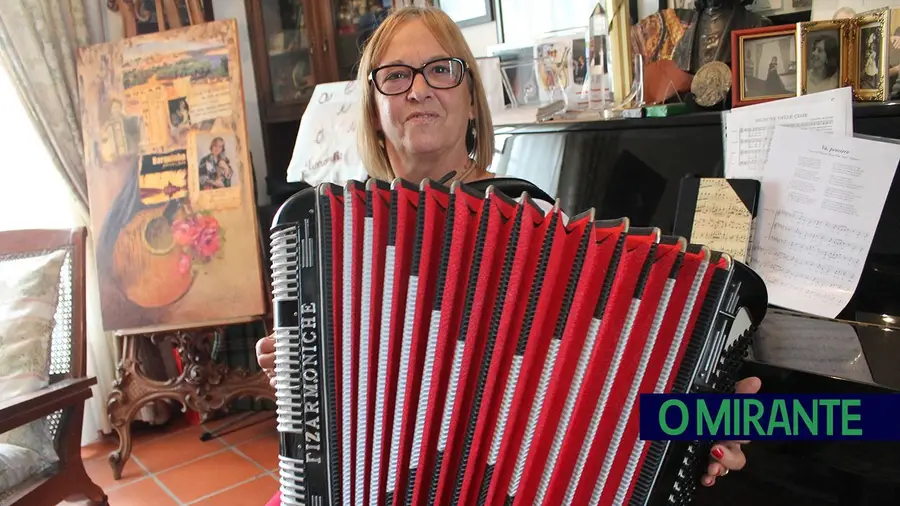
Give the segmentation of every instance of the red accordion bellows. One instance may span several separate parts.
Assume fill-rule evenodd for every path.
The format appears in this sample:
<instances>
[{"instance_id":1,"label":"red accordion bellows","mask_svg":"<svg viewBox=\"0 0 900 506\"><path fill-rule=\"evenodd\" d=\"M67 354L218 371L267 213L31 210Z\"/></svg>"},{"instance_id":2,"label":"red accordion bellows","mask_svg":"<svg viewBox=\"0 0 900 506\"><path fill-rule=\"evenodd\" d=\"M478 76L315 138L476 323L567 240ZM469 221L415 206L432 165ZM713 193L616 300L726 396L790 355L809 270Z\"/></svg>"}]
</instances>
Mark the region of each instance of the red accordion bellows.
<instances>
[{"instance_id":1,"label":"red accordion bellows","mask_svg":"<svg viewBox=\"0 0 900 506\"><path fill-rule=\"evenodd\" d=\"M693 473L705 463L688 459L702 443L680 446L639 440L639 394L730 389L733 383L731 368L747 344L746 334L729 326L744 290L756 289L751 282L732 283L737 264L728 257L652 228L633 228L626 219L597 220L592 210L570 218L552 203L535 201L528 194L508 195L497 189L425 182L418 187L399 180L392 184L348 182L344 187L326 184L297 194L282 207L273 225L272 246L276 343L282 498L291 504L344 505L588 505L686 503L695 484Z\"/></svg>"}]
</instances>

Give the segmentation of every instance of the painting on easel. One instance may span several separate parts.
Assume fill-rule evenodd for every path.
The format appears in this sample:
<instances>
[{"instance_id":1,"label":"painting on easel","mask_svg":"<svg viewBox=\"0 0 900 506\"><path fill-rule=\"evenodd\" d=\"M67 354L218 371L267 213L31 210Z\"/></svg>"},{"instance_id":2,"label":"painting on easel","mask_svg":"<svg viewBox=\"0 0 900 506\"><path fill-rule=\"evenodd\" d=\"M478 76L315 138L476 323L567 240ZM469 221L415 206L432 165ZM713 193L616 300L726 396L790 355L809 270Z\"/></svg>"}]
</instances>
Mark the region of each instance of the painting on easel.
<instances>
[{"instance_id":1,"label":"painting on easel","mask_svg":"<svg viewBox=\"0 0 900 506\"><path fill-rule=\"evenodd\" d=\"M263 273L244 110L236 25L233 20L224 20L87 47L80 51L78 66L86 170L90 197L90 209L99 277L104 330L134 332L223 324L251 319L265 312Z\"/></svg>"}]
</instances>

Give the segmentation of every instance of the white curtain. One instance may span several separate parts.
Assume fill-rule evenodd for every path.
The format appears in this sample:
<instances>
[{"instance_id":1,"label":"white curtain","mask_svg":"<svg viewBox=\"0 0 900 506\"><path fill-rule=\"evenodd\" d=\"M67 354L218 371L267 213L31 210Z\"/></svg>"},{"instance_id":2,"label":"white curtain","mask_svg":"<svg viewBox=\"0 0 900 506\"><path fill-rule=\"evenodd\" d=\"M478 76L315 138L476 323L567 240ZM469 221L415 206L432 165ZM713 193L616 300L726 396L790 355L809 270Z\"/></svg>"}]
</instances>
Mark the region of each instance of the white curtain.
<instances>
[{"instance_id":1,"label":"white curtain","mask_svg":"<svg viewBox=\"0 0 900 506\"><path fill-rule=\"evenodd\" d=\"M89 227L87 208L73 194L70 185L64 179L21 100L5 66L0 64L0 150L3 154L0 172L0 230L43 228L58 228ZM106 401L114 379L115 363L115 347L113 337L102 330L99 302L99 291L91 235L87 241L86 297L87 325L87 374L97 378L98 383L86 405L84 422L83 443L97 440L101 432L109 433L111 429L106 410Z\"/></svg>"}]
</instances>

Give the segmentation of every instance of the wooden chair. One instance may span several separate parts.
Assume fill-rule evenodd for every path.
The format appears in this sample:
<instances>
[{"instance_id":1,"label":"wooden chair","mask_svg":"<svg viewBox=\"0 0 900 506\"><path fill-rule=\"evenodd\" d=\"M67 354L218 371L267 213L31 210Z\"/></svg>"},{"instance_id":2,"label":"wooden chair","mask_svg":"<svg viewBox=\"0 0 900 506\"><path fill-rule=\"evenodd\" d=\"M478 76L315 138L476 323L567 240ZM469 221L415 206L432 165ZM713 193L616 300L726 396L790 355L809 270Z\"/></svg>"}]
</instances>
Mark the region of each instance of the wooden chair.
<instances>
[{"instance_id":1,"label":"wooden chair","mask_svg":"<svg viewBox=\"0 0 900 506\"><path fill-rule=\"evenodd\" d=\"M59 460L49 477L36 477L7 492L11 497L0 498L22 506L55 506L69 497L82 494L95 503L107 505L106 494L87 476L81 456L81 440L85 401L92 396L91 387L97 383L96 377L86 378L85 252L86 229L80 228L73 230L28 230L0 232L0 260L25 256L34 253L64 249L68 251L62 270L59 307L50 346L50 384L42 390L0 402L0 434L44 417L47 421Z\"/></svg>"}]
</instances>

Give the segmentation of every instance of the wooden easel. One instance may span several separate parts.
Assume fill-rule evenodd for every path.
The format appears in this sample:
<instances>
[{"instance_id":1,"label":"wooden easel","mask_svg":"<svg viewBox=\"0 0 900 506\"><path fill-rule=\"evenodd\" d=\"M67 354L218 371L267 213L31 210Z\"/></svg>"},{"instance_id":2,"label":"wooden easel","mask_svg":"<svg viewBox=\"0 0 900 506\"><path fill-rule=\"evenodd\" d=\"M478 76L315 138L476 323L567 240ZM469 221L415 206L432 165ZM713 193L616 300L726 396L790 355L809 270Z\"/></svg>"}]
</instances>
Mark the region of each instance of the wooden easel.
<instances>
[{"instance_id":1,"label":"wooden easel","mask_svg":"<svg viewBox=\"0 0 900 506\"><path fill-rule=\"evenodd\" d=\"M155 5L159 32L175 28L203 23L212 19L207 17L210 13L205 13L201 0L181 0L187 5L187 23L183 20L178 7L179 0L155 0ZM143 15L141 10L142 0L107 0L107 5L109 9L120 13L123 21L125 37L131 37L138 34L137 23L139 15Z\"/></svg>"},{"instance_id":2,"label":"wooden easel","mask_svg":"<svg viewBox=\"0 0 900 506\"><path fill-rule=\"evenodd\" d=\"M232 401L239 398L266 399L274 402L275 391L269 384L269 378L264 372L242 367L231 368L215 360L215 344L229 325L262 321L267 335L270 328L270 315L265 314L224 321L209 322L200 327L183 328L159 327L120 330L116 332L119 354L115 382L107 400L108 418L119 439L119 445L108 457L115 481L121 479L123 469L131 454L133 444L131 426L139 410L149 402L165 399L175 401L184 407L200 414L203 420L212 413L227 408ZM128 38L148 33L159 33L212 21L211 0L107 0L107 7L119 13L123 20L124 37ZM144 373L137 347L138 339L149 339L153 344L165 343L175 350L182 364L182 370L176 377L161 381L150 378ZM224 430L220 426L216 431L202 434L201 441L217 437ZM271 293L271 284L267 276L263 276L264 293ZM255 185L255 176L251 173L248 184ZM248 416L237 417L239 421L246 422ZM226 428L237 424L234 420ZM260 249L266 243L260 240ZM255 197L256 192L254 187L251 194Z\"/></svg>"}]
</instances>

